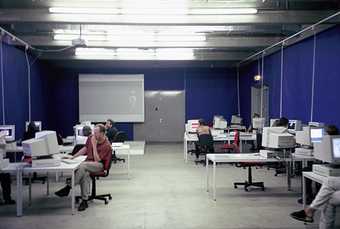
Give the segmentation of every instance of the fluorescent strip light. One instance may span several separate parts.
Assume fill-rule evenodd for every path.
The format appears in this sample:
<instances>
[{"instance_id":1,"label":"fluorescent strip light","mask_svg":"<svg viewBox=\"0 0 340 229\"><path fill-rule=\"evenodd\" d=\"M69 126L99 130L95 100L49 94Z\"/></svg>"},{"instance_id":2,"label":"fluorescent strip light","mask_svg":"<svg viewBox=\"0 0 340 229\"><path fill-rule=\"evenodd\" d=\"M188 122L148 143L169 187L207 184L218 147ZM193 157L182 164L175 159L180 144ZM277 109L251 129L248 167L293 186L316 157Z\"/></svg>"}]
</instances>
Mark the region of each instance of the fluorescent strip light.
<instances>
[{"instance_id":1,"label":"fluorescent strip light","mask_svg":"<svg viewBox=\"0 0 340 229\"><path fill-rule=\"evenodd\" d=\"M82 8L52 7L48 9L50 13L75 14L103 15L119 15L117 14L126 15L184 15L188 14L193 15L216 15L214 14L223 15L227 15L250 14L257 14L258 10L255 8L193 8L189 9L185 7L172 8L167 7L157 8L149 8L145 7L137 8Z\"/></svg>"},{"instance_id":2,"label":"fluorescent strip light","mask_svg":"<svg viewBox=\"0 0 340 229\"><path fill-rule=\"evenodd\" d=\"M119 35L113 36L109 35L82 35L81 38L87 41L115 41L119 42L121 41L138 42L136 43L145 42L186 42L205 41L206 37L203 35L182 36L180 35L161 35L155 34L145 35L135 34L131 34L129 35ZM54 40L66 41L70 41L75 39L79 39L80 35L72 34L58 34L54 35Z\"/></svg>"},{"instance_id":3,"label":"fluorescent strip light","mask_svg":"<svg viewBox=\"0 0 340 229\"><path fill-rule=\"evenodd\" d=\"M190 9L188 10L188 14L199 15L216 15L214 14L223 15L233 15L252 14L257 14L258 12L259 11L255 8L203 8L199 9Z\"/></svg>"},{"instance_id":4,"label":"fluorescent strip light","mask_svg":"<svg viewBox=\"0 0 340 229\"><path fill-rule=\"evenodd\" d=\"M124 48L120 48L116 50L111 49L97 48L76 48L75 55L80 58L101 59L112 59L121 60L119 59L128 60L190 60L195 59L193 49L185 48L180 48L168 49L164 48L154 49L146 49Z\"/></svg>"}]
</instances>

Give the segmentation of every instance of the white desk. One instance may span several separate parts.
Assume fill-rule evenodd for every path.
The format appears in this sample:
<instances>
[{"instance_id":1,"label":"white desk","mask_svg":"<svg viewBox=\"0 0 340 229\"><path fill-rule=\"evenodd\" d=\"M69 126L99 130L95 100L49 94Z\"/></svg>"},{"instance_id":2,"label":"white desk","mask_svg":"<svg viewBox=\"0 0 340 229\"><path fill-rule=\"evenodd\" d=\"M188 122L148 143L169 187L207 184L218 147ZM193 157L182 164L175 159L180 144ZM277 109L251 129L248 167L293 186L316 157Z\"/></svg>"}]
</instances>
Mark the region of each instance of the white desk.
<instances>
[{"instance_id":1,"label":"white desk","mask_svg":"<svg viewBox=\"0 0 340 229\"><path fill-rule=\"evenodd\" d=\"M188 158L188 143L191 142L198 142L198 139L197 134L190 134L186 132L184 134L184 149L183 151L184 155L184 159L187 164ZM240 132L240 152L242 152L242 146L244 141L256 141L256 134L250 133L246 133ZM215 142L224 142L228 141L229 142L234 140L234 135L229 134L227 133L223 133L225 134L221 134L213 136L214 143Z\"/></svg>"},{"instance_id":2,"label":"white desk","mask_svg":"<svg viewBox=\"0 0 340 229\"><path fill-rule=\"evenodd\" d=\"M129 144L113 143L112 144L112 149L115 153L117 155L123 155L127 156L127 174L129 178L130 170L130 146Z\"/></svg>"},{"instance_id":3,"label":"white desk","mask_svg":"<svg viewBox=\"0 0 340 229\"><path fill-rule=\"evenodd\" d=\"M270 162L278 162L278 160L273 158L271 159L266 158L262 157L258 154L233 154L227 153L229 154L207 154L206 159L206 188L208 193L210 190L210 186L209 182L210 178L209 173L209 161L213 161L213 173L212 177L213 181L212 180L213 190L213 200L217 201L216 200L216 164L219 163L230 163L251 162L263 163Z\"/></svg>"},{"instance_id":4,"label":"white desk","mask_svg":"<svg viewBox=\"0 0 340 229\"><path fill-rule=\"evenodd\" d=\"M63 146L64 145L59 145L59 151L62 153L68 153L72 152L72 151L74 147L73 145ZM14 146L16 147L6 148L5 150L7 154L7 152L12 153L19 152L23 152L23 147L21 146Z\"/></svg>"},{"instance_id":5,"label":"white desk","mask_svg":"<svg viewBox=\"0 0 340 229\"><path fill-rule=\"evenodd\" d=\"M22 198L23 188L22 179L24 174L31 174L35 172L41 172L46 173L53 172L51 173L67 172L72 174L71 179L71 202L72 214L76 213L75 212L75 185L74 180L75 172L78 168L81 162L85 160L86 158L84 155L80 160L76 161L79 163L69 164L62 162L60 166L52 167L29 167L27 163L12 163L6 168L2 170L3 172L16 173L17 182L16 199L17 216L23 216L23 196ZM47 195L49 192L48 181L47 183ZM29 189L29 195L31 195L31 191Z\"/></svg>"},{"instance_id":6,"label":"white desk","mask_svg":"<svg viewBox=\"0 0 340 229\"><path fill-rule=\"evenodd\" d=\"M212 177L213 181L213 198L216 202L216 164L219 163L240 163L244 162L249 163L257 163L280 162L285 162L286 164L287 176L287 183L288 191L292 190L291 189L291 176L290 172L291 168L295 161L300 161L309 160L309 157L296 157L292 156L291 158L281 159L280 160L275 158L266 158L261 156L257 153L253 154L233 154L227 153L229 154L207 154L206 159L206 186L208 193L209 191L210 186L209 182L210 178L209 173L209 161L213 161L213 173ZM314 158L311 159L314 160Z\"/></svg>"},{"instance_id":7,"label":"white desk","mask_svg":"<svg viewBox=\"0 0 340 229\"><path fill-rule=\"evenodd\" d=\"M307 207L306 206L306 183L307 179L309 179L313 181L318 183L323 184L324 182L327 178L326 176L323 176L313 172L303 172L302 179L302 186L303 204L303 208Z\"/></svg>"}]
</instances>

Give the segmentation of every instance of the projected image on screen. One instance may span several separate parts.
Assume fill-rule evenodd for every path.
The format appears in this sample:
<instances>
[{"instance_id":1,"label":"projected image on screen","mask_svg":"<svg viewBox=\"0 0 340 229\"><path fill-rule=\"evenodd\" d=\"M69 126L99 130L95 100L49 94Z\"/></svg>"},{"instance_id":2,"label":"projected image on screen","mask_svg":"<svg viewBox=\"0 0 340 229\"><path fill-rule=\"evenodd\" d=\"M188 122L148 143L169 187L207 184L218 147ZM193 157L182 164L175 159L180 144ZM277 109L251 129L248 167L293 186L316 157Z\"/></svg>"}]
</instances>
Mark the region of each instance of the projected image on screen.
<instances>
[{"instance_id":1,"label":"projected image on screen","mask_svg":"<svg viewBox=\"0 0 340 229\"><path fill-rule=\"evenodd\" d=\"M110 118L117 122L144 122L144 75L79 75L79 114L80 120L104 121L108 118Z\"/></svg>"}]
</instances>

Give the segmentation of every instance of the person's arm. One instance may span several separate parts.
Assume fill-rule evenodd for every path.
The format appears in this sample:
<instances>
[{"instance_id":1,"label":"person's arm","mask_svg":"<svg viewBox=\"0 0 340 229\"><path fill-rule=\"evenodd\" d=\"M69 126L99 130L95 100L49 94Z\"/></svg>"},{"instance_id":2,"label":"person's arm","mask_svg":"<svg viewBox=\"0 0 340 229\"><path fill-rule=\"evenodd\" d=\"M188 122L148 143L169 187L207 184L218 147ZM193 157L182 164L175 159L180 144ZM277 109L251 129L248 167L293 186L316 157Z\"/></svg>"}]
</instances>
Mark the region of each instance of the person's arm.
<instances>
[{"instance_id":1,"label":"person's arm","mask_svg":"<svg viewBox=\"0 0 340 229\"><path fill-rule=\"evenodd\" d=\"M97 149L97 141L95 137L96 136L92 136L91 140L93 152L93 156L95 161L98 162L102 161L101 160L101 159L98 154Z\"/></svg>"},{"instance_id":2,"label":"person's arm","mask_svg":"<svg viewBox=\"0 0 340 229\"><path fill-rule=\"evenodd\" d=\"M85 155L87 150L86 146L85 146L79 150L76 154L72 156L72 159L77 157L81 155Z\"/></svg>"}]
</instances>

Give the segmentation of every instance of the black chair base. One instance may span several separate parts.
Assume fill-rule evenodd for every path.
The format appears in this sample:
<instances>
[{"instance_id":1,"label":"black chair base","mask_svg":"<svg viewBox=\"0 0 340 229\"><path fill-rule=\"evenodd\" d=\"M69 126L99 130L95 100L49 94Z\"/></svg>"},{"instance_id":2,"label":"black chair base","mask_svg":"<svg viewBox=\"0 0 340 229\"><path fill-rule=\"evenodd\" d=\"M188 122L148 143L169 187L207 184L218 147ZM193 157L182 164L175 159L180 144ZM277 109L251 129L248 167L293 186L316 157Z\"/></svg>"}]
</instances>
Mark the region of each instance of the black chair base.
<instances>
[{"instance_id":1,"label":"black chair base","mask_svg":"<svg viewBox=\"0 0 340 229\"><path fill-rule=\"evenodd\" d=\"M110 199L111 201L112 199L112 198L111 194L101 194L103 195L90 196L88 199L88 201L95 200L100 200L104 201L104 204L108 204ZM83 198L80 196L76 196L76 203L80 203L78 202Z\"/></svg>"},{"instance_id":2,"label":"black chair base","mask_svg":"<svg viewBox=\"0 0 340 229\"><path fill-rule=\"evenodd\" d=\"M206 160L195 160L195 164L198 165L196 164L201 164L205 166L206 164Z\"/></svg>"},{"instance_id":3,"label":"black chair base","mask_svg":"<svg viewBox=\"0 0 340 229\"><path fill-rule=\"evenodd\" d=\"M248 187L257 187L262 188L262 192L263 191L265 190L264 183L265 182L254 182L250 183L247 181L243 182L236 182L234 183L234 187L236 190L237 186L244 186L244 190L247 191L249 191Z\"/></svg>"},{"instance_id":4,"label":"black chair base","mask_svg":"<svg viewBox=\"0 0 340 229\"><path fill-rule=\"evenodd\" d=\"M115 165L117 162L118 161L123 161L121 162L125 163L125 159L121 158L118 158L114 153L112 159L112 160Z\"/></svg>"},{"instance_id":5,"label":"black chair base","mask_svg":"<svg viewBox=\"0 0 340 229\"><path fill-rule=\"evenodd\" d=\"M236 182L234 183L234 187L236 190L237 186L244 186L244 190L247 191L249 191L248 187L258 187L262 189L263 192L265 190L264 183L265 182L253 182L252 179L252 167L251 165L246 167L248 167L248 181L242 182Z\"/></svg>"}]
</instances>

